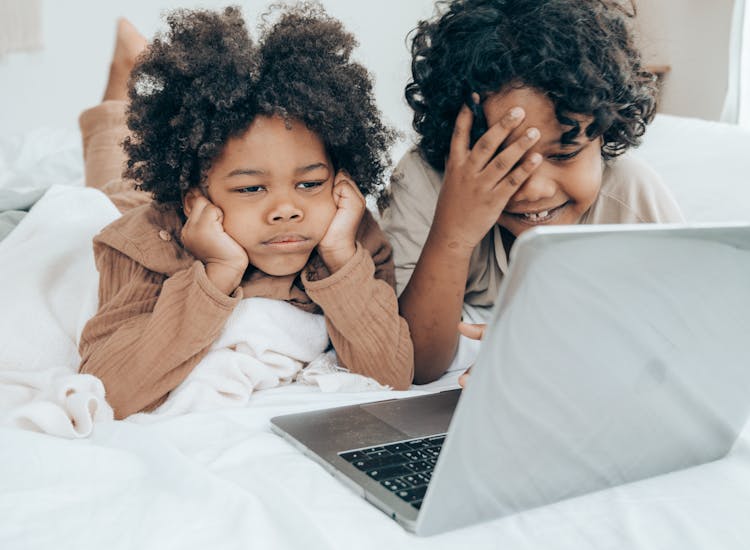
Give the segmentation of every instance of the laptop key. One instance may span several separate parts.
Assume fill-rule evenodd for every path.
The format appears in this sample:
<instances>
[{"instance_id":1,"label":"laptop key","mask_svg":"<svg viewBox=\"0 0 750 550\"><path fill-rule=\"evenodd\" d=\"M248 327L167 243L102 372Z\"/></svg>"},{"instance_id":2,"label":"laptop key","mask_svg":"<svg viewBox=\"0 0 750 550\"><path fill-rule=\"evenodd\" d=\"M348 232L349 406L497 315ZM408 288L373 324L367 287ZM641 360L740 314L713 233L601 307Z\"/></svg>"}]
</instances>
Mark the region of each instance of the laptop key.
<instances>
[{"instance_id":1,"label":"laptop key","mask_svg":"<svg viewBox=\"0 0 750 550\"><path fill-rule=\"evenodd\" d=\"M422 485L425 483L421 479L414 475L407 475L401 474L401 479L406 482L410 484L410 486L417 486Z\"/></svg>"},{"instance_id":2,"label":"laptop key","mask_svg":"<svg viewBox=\"0 0 750 550\"><path fill-rule=\"evenodd\" d=\"M431 479L432 473L431 471L429 472L425 472L416 474L417 478L422 480L423 483L428 484Z\"/></svg>"},{"instance_id":3,"label":"laptop key","mask_svg":"<svg viewBox=\"0 0 750 550\"><path fill-rule=\"evenodd\" d=\"M419 501L414 501L410 503L411 505L412 506L418 510L422 509L421 508L422 500L417 500Z\"/></svg>"},{"instance_id":4,"label":"laptop key","mask_svg":"<svg viewBox=\"0 0 750 550\"><path fill-rule=\"evenodd\" d=\"M423 450L412 450L407 452L403 453L403 456L407 457L411 461L418 461L428 459L433 456L427 453Z\"/></svg>"},{"instance_id":5,"label":"laptop key","mask_svg":"<svg viewBox=\"0 0 750 550\"><path fill-rule=\"evenodd\" d=\"M362 471L367 471L388 466L393 466L405 463L407 459L400 455L388 455L380 457L372 458L363 458L352 462L353 466Z\"/></svg>"},{"instance_id":6,"label":"laptop key","mask_svg":"<svg viewBox=\"0 0 750 550\"><path fill-rule=\"evenodd\" d=\"M401 453L407 451L412 448L403 443L394 443L396 444L385 445L384 448L392 453Z\"/></svg>"},{"instance_id":7,"label":"laptop key","mask_svg":"<svg viewBox=\"0 0 750 550\"><path fill-rule=\"evenodd\" d=\"M378 447L374 447L360 450L360 452L361 452L368 455L379 452L385 450L383 446L376 446Z\"/></svg>"},{"instance_id":8,"label":"laptop key","mask_svg":"<svg viewBox=\"0 0 750 550\"><path fill-rule=\"evenodd\" d=\"M390 456L392 453L384 449L383 450L371 452L366 455L368 459L385 457L386 456Z\"/></svg>"},{"instance_id":9,"label":"laptop key","mask_svg":"<svg viewBox=\"0 0 750 550\"><path fill-rule=\"evenodd\" d=\"M384 480L380 482L384 487L394 492L403 489L407 489L411 487L411 486L399 478L391 479Z\"/></svg>"},{"instance_id":10,"label":"laptop key","mask_svg":"<svg viewBox=\"0 0 750 550\"><path fill-rule=\"evenodd\" d=\"M341 458L349 462L352 462L358 459L363 459L366 455L360 451L355 451L351 452L347 452L339 454Z\"/></svg>"},{"instance_id":11,"label":"laptop key","mask_svg":"<svg viewBox=\"0 0 750 550\"><path fill-rule=\"evenodd\" d=\"M380 468L368 471L367 475L377 481L394 478L401 477L409 473L409 470L401 466L394 466L390 467Z\"/></svg>"},{"instance_id":12,"label":"laptop key","mask_svg":"<svg viewBox=\"0 0 750 550\"><path fill-rule=\"evenodd\" d=\"M419 501L423 499L427 489L427 485L398 491L395 494L399 496L403 500L407 502Z\"/></svg>"},{"instance_id":13,"label":"laptop key","mask_svg":"<svg viewBox=\"0 0 750 550\"><path fill-rule=\"evenodd\" d=\"M432 470L433 466L426 461L418 461L414 462L409 462L404 465L414 472L422 472Z\"/></svg>"}]
</instances>

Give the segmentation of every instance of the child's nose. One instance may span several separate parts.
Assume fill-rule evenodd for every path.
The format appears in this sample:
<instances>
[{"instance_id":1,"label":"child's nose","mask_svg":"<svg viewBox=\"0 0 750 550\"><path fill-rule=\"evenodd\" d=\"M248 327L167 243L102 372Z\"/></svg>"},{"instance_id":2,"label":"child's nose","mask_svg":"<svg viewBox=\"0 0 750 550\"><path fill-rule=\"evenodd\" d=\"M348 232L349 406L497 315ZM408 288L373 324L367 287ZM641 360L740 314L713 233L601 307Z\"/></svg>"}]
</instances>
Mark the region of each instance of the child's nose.
<instances>
[{"instance_id":1,"label":"child's nose","mask_svg":"<svg viewBox=\"0 0 750 550\"><path fill-rule=\"evenodd\" d=\"M531 203L546 199L551 198L556 194L558 186L554 178L537 171L530 176L516 193L513 198L513 202L526 202Z\"/></svg>"},{"instance_id":2,"label":"child's nose","mask_svg":"<svg viewBox=\"0 0 750 550\"><path fill-rule=\"evenodd\" d=\"M274 223L290 221L299 221L303 219L304 214L302 209L293 198L287 195L278 198L268 212L268 223Z\"/></svg>"}]
</instances>

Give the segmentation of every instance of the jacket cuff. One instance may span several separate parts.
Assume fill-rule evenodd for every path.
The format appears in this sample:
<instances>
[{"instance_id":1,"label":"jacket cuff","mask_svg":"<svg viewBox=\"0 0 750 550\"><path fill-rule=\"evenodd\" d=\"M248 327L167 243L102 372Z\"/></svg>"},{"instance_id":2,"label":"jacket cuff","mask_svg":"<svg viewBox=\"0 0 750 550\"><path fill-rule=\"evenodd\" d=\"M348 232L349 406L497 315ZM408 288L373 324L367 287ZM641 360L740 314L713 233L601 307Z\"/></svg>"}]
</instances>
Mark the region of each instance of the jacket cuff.
<instances>
[{"instance_id":1,"label":"jacket cuff","mask_svg":"<svg viewBox=\"0 0 750 550\"><path fill-rule=\"evenodd\" d=\"M213 284L208 277L205 269L205 265L197 259L189 269L191 278L195 281L204 293L218 306L225 309L234 309L239 302L243 297L243 292L241 287L237 287L231 295L226 295Z\"/></svg>"},{"instance_id":2,"label":"jacket cuff","mask_svg":"<svg viewBox=\"0 0 750 550\"><path fill-rule=\"evenodd\" d=\"M359 301L364 305L367 301L365 289L370 281L374 281L374 262L363 246L357 242L354 256L335 273L319 280L313 280L321 271L314 272L307 270L303 271L301 278L308 296L328 313L332 309L347 309L351 311L359 311ZM345 295L346 299L342 299Z\"/></svg>"}]
</instances>

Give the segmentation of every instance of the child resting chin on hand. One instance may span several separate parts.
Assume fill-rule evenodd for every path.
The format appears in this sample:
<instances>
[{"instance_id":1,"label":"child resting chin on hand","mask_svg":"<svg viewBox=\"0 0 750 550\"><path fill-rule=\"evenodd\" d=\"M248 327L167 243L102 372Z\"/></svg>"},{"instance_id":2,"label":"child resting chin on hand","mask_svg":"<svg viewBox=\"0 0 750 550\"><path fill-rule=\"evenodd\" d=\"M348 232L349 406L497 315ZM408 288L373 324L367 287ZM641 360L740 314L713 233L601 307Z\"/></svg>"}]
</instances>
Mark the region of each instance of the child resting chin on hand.
<instances>
[{"instance_id":1,"label":"child resting chin on hand","mask_svg":"<svg viewBox=\"0 0 750 550\"><path fill-rule=\"evenodd\" d=\"M383 125L373 99L369 74L349 57L356 40L338 22L316 8L304 6L285 10L254 45L238 10L173 12L168 18L169 32L149 45L125 19L120 21L114 58L103 103L81 115L87 185L102 188L125 214L95 237L94 250L100 277L98 313L85 325L80 344L81 372L94 374L103 380L107 397L118 418L156 407L183 381L208 350L241 298L258 297L277 299L325 316L327 331L342 366L400 390L411 385L413 370L412 346L406 321L399 317L390 245L366 207L364 195L379 196L394 133ZM123 139L126 164L123 180L119 174L124 159L118 145Z\"/></svg>"}]
</instances>

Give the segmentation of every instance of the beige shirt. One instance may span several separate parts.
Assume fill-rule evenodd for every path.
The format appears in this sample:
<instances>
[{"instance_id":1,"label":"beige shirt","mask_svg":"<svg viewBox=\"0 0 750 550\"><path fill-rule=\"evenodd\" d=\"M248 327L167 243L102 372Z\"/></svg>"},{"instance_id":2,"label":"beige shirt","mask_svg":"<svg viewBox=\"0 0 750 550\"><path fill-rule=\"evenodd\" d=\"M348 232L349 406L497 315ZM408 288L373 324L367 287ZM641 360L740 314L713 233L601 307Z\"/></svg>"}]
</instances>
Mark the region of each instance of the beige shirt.
<instances>
[{"instance_id":1,"label":"beige shirt","mask_svg":"<svg viewBox=\"0 0 750 550\"><path fill-rule=\"evenodd\" d=\"M404 290L414 270L429 232L443 179L443 175L428 164L415 148L406 153L394 170L391 182L391 198L389 207L383 214L381 225L391 241L396 269L396 281L398 295ZM596 201L580 220L580 224L666 223L683 221L682 214L674 199L659 177L651 168L630 153L605 163L601 189ZM495 300L503 274L508 270L508 259L501 237L500 228L496 225L483 239L472 254L464 299L465 303L477 306L491 306Z\"/></svg>"}]
</instances>

